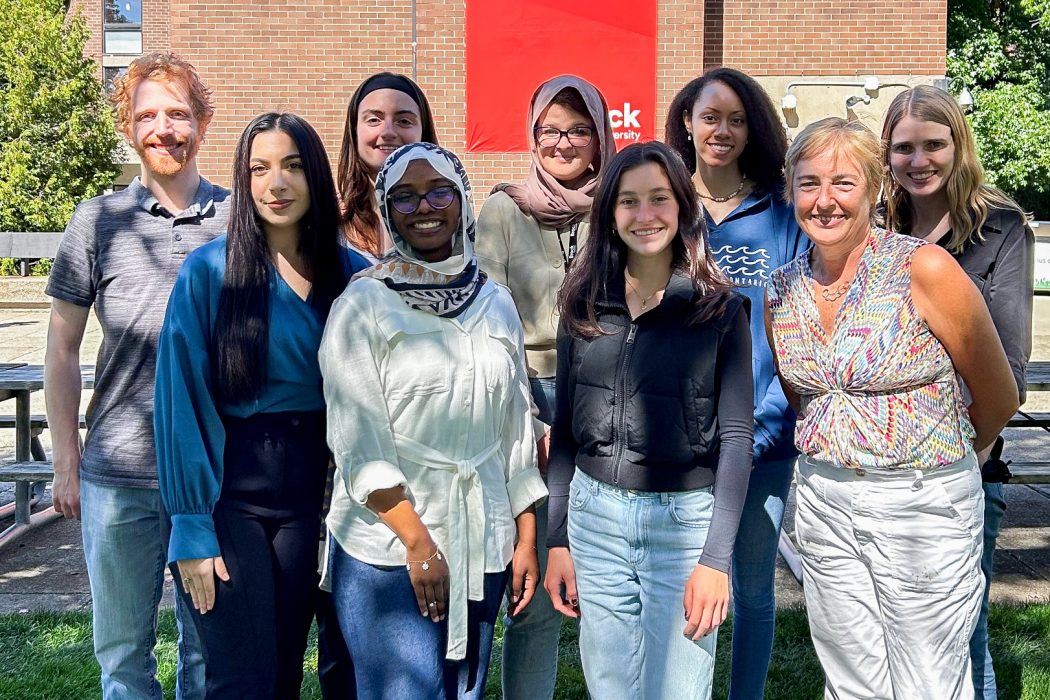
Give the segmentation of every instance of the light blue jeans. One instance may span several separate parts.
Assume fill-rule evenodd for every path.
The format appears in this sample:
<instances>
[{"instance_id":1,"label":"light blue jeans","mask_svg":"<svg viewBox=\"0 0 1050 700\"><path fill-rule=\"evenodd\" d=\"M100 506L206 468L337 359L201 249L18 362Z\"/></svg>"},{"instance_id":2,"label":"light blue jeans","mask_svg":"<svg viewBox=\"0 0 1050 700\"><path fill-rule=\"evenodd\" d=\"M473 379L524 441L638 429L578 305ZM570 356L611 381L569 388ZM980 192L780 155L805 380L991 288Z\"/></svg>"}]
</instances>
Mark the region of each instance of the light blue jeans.
<instances>
[{"instance_id":1,"label":"light blue jeans","mask_svg":"<svg viewBox=\"0 0 1050 700\"><path fill-rule=\"evenodd\" d=\"M627 698L646 700L673 698L677 700L706 699L711 697L716 645L716 631L696 642L684 637L683 595L687 581L702 554L714 510L713 488L676 493L628 491L600 482L577 470L570 486L568 528L570 549L575 569L581 617L580 640L581 660L589 694L595 698Z\"/></svg>"},{"instance_id":2,"label":"light blue jeans","mask_svg":"<svg viewBox=\"0 0 1050 700\"><path fill-rule=\"evenodd\" d=\"M525 610L515 617L505 614L502 662L502 689L504 700L550 700L553 696L556 683L560 632L563 616L554 609L550 599L541 586ZM530 378L531 395L539 410L539 419L548 425L553 422L555 383L553 378ZM541 583L545 575L548 551L546 547L548 508L545 500L536 510L537 544Z\"/></svg>"},{"instance_id":3,"label":"light blue jeans","mask_svg":"<svg viewBox=\"0 0 1050 700\"><path fill-rule=\"evenodd\" d=\"M104 700L149 700L162 698L162 688L156 677L155 647L158 607L161 600L167 549L162 536L160 495L156 489L105 486L82 480L81 486L82 536L92 598L94 651L101 668L101 682ZM204 697L204 667L200 644L193 623L183 624L183 619L190 620L176 595L176 614L179 632L176 695L180 700L196 700Z\"/></svg>"},{"instance_id":4,"label":"light blue jeans","mask_svg":"<svg viewBox=\"0 0 1050 700\"><path fill-rule=\"evenodd\" d=\"M772 650L776 615L774 584L779 538L795 462L793 457L789 459L757 463L751 474L733 554L732 575L733 609L732 669L729 700L761 700L764 695L766 678Z\"/></svg>"},{"instance_id":5,"label":"light blue jeans","mask_svg":"<svg viewBox=\"0 0 1050 700\"><path fill-rule=\"evenodd\" d=\"M984 700L996 700L997 696L996 678L988 645L988 625L989 595L993 572L994 553L1000 528L1000 524L1006 510L1006 504L1001 483L982 483L985 496L983 541L984 545L981 567L985 580L985 588L976 628L970 642L970 654L976 698Z\"/></svg>"}]
</instances>

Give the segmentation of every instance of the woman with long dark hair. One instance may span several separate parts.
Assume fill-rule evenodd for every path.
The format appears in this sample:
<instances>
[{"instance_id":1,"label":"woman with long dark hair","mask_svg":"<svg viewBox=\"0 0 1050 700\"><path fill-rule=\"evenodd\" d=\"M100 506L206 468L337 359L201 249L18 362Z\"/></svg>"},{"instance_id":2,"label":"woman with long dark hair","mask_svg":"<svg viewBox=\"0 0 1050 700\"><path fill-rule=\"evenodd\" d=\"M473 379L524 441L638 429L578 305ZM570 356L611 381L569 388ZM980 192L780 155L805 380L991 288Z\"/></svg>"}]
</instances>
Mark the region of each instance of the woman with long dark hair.
<instances>
[{"instance_id":1,"label":"woman with long dark hair","mask_svg":"<svg viewBox=\"0 0 1050 700\"><path fill-rule=\"evenodd\" d=\"M595 194L590 236L561 289L556 404L549 465L550 519L547 543L550 548L545 585L556 609L580 620L580 649L588 690L593 697L710 698L717 628L726 618L729 600L728 572L752 459L752 390L747 301L733 290L711 256L688 171L678 156L664 143L632 144L611 159Z\"/></svg>"},{"instance_id":2,"label":"woman with long dark hair","mask_svg":"<svg viewBox=\"0 0 1050 700\"><path fill-rule=\"evenodd\" d=\"M604 97L594 86L579 77L565 75L547 80L537 88L530 103L527 128L532 164L526 181L519 185L499 185L488 198L478 217L478 259L483 269L495 281L508 286L524 326L527 365L532 399L538 409L537 433L540 468L545 473L549 426L553 421L556 359L557 293L572 262L589 233L588 218L601 169L616 151ZM502 673L503 696L507 700L551 700L557 677L558 646L562 619L544 595L518 616L505 615ZM537 509L538 540L546 540L546 505ZM540 576L546 569L546 548L539 552Z\"/></svg>"},{"instance_id":3,"label":"woman with long dark hair","mask_svg":"<svg viewBox=\"0 0 1050 700\"><path fill-rule=\"evenodd\" d=\"M668 110L666 138L693 173L693 183L699 195L714 257L740 293L748 297L754 310L761 308L770 274L809 245L782 196L782 174L787 146L786 136L771 100L754 79L730 68L716 68L691 81L679 92ZM735 546L732 567L734 614L732 667L729 697L733 700L762 700L765 682L772 649L776 612L774 586L776 555L796 454L792 441L794 418L777 377L761 314L750 314L755 415L754 465Z\"/></svg>"},{"instance_id":4,"label":"woman with long dark hair","mask_svg":"<svg viewBox=\"0 0 1050 700\"><path fill-rule=\"evenodd\" d=\"M403 75L387 72L381 72L371 76L361 83L349 101L337 169L338 190L340 195L342 216L347 242L371 260L381 258L390 244L375 197L375 180L386 158L395 150L404 145L419 142L439 144L427 96L414 81Z\"/></svg>"},{"instance_id":5,"label":"woman with long dark hair","mask_svg":"<svg viewBox=\"0 0 1050 700\"><path fill-rule=\"evenodd\" d=\"M534 507L547 496L536 462L521 325L509 293L480 271L473 251L475 227L469 182L457 156L427 142L402 146L388 157L376 181L380 207L394 241L392 251L377 265L358 275L333 306L319 354L328 410L328 434L338 468L328 526L332 536L329 562L338 617L355 662L358 699L482 698L496 619L509 580L514 614L527 607L538 584Z\"/></svg>"},{"instance_id":6,"label":"woman with long dark hair","mask_svg":"<svg viewBox=\"0 0 1050 700\"><path fill-rule=\"evenodd\" d=\"M1024 404L1026 387L1025 373L1032 346L1032 326L1035 242L1024 211L1008 195L986 183L971 131L957 102L947 92L931 86L917 86L898 94L888 109L882 131L883 159L886 167L882 204L888 229L934 242L949 251L981 292L1007 356L1021 400ZM1003 439L1000 435L993 445L979 453L984 493L984 546L981 566L985 580L983 603L969 648L977 697L992 700L997 696L995 675L988 647L988 607L995 546L1006 505L1002 485L1010 476L1002 457Z\"/></svg>"},{"instance_id":7,"label":"woman with long dark hair","mask_svg":"<svg viewBox=\"0 0 1050 700\"><path fill-rule=\"evenodd\" d=\"M193 617L204 647L207 697L298 698L303 658L317 590L317 535L329 454L325 441L324 402L317 353L329 309L353 273L367 266L365 259L340 245L339 216L329 163L321 140L308 122L291 113L265 113L253 119L239 139L234 162L234 189L228 232L191 254L183 265L169 302L158 349L155 418L160 491L171 528L168 555L180 594L196 610Z\"/></svg>"}]
</instances>

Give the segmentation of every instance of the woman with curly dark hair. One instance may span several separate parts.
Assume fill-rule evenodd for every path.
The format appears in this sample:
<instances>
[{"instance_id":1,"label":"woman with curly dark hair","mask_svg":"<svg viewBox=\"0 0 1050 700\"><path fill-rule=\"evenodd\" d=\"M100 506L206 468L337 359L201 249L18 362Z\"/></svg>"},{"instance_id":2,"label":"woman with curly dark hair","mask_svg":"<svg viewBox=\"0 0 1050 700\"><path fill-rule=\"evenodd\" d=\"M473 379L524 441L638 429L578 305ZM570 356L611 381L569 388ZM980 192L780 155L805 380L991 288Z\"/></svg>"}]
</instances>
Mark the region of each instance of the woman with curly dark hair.
<instances>
[{"instance_id":1,"label":"woman with curly dark hair","mask_svg":"<svg viewBox=\"0 0 1050 700\"><path fill-rule=\"evenodd\" d=\"M740 293L750 298L753 309L761 308L770 273L809 246L782 195L782 174L787 146L786 136L769 97L752 78L731 68L715 68L687 84L671 103L666 124L666 141L680 154L693 175L693 184L702 202L714 257ZM772 646L775 620L774 574L779 536L796 453L792 443L794 418L779 383L761 315L753 312L750 321L753 354L755 425L754 463L733 559L734 621L732 677L729 698L762 699Z\"/></svg>"}]
</instances>

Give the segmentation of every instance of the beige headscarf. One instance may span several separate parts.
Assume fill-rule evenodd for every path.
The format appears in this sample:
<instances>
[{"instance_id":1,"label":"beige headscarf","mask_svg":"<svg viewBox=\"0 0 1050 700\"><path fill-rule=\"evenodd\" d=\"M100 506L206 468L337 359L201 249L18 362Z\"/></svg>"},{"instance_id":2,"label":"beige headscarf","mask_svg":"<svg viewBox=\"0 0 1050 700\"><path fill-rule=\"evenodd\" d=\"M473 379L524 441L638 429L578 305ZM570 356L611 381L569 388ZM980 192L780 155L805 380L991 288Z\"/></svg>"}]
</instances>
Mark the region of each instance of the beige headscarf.
<instances>
[{"instance_id":1,"label":"beige headscarf","mask_svg":"<svg viewBox=\"0 0 1050 700\"><path fill-rule=\"evenodd\" d=\"M526 182L520 185L499 185L492 192L505 191L515 202L524 214L532 216L544 226L558 229L567 227L584 219L589 212L600 169L615 155L615 143L608 117L608 107L602 94L591 84L576 76L564 75L547 80L538 87L531 100L527 130L532 162ZM549 105L555 96L565 88L572 88L581 95L596 129L598 145L593 176L577 189L566 188L555 178L544 170L540 163L534 129L542 113Z\"/></svg>"}]
</instances>

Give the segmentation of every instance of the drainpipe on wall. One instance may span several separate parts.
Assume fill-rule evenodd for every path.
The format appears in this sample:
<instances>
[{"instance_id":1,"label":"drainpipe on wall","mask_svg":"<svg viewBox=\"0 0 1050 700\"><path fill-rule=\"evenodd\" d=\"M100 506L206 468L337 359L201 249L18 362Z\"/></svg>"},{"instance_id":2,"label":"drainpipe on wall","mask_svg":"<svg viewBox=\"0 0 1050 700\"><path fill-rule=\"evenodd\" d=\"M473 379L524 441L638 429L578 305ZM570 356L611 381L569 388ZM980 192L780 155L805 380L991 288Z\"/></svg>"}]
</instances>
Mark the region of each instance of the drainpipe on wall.
<instances>
[{"instance_id":1,"label":"drainpipe on wall","mask_svg":"<svg viewBox=\"0 0 1050 700\"><path fill-rule=\"evenodd\" d=\"M417 23L416 0L412 0L411 6L412 20L411 32L412 62L412 76L413 81L417 81Z\"/></svg>"}]
</instances>

